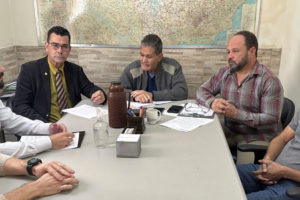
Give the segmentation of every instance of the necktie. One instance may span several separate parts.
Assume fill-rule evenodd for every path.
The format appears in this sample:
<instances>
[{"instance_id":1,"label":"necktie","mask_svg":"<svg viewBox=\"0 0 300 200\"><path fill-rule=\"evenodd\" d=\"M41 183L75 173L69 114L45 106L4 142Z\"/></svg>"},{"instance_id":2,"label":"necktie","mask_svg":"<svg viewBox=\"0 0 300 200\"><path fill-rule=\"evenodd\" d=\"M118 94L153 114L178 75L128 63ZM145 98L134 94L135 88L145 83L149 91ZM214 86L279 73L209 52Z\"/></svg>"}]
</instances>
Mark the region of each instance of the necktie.
<instances>
[{"instance_id":1,"label":"necktie","mask_svg":"<svg viewBox=\"0 0 300 200\"><path fill-rule=\"evenodd\" d=\"M59 70L58 69L55 77L56 79L56 85L57 99L58 105L60 109L60 112L64 109L68 107L67 102L66 94L62 83L62 72Z\"/></svg>"}]
</instances>

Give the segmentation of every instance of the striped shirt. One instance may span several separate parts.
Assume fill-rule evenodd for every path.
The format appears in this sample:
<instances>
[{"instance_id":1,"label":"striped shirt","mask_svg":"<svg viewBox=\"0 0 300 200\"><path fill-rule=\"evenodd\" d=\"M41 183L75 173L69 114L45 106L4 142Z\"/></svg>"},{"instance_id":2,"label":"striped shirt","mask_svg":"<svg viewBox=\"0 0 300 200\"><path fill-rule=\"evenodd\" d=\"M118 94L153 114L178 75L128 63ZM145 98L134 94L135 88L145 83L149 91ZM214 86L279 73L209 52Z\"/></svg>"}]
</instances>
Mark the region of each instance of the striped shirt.
<instances>
[{"instance_id":1,"label":"striped shirt","mask_svg":"<svg viewBox=\"0 0 300 200\"><path fill-rule=\"evenodd\" d=\"M241 134L247 142L256 140L269 141L278 134L281 129L280 117L283 105L283 89L279 79L265 66L256 62L256 63L251 72L244 78L239 87L236 75L235 73L231 73L229 66L222 68L198 89L196 93L196 99L198 103L211 107L212 102L215 100L215 96L219 94L221 98L228 100L238 109L237 119L232 119L225 117L225 125L232 133L232 137L235 134ZM230 134L225 136L230 138Z\"/></svg>"}]
</instances>

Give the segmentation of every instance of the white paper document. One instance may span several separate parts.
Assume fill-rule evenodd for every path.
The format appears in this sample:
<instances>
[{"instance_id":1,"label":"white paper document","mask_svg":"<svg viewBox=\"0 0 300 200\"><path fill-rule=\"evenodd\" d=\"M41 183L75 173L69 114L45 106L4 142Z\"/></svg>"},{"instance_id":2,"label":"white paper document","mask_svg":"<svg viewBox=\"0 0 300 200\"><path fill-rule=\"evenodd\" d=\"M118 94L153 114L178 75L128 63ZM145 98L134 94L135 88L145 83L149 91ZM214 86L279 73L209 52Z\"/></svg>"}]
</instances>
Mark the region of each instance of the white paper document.
<instances>
[{"instance_id":1,"label":"white paper document","mask_svg":"<svg viewBox=\"0 0 300 200\"><path fill-rule=\"evenodd\" d=\"M26 142L30 143L31 142L35 143L39 141L41 139L45 137L49 137L50 136L39 135L35 136L25 135L21 137L20 141L22 142ZM76 148L78 147L79 139L79 132L75 132L77 133L74 133L74 136L73 141L66 147L62 149L71 149Z\"/></svg>"},{"instance_id":2,"label":"white paper document","mask_svg":"<svg viewBox=\"0 0 300 200\"><path fill-rule=\"evenodd\" d=\"M64 109L63 112L66 112L77 116L82 117L89 119L92 119L90 118L96 117L96 108L97 108L101 109L104 114L106 114L108 113L107 110L105 110L99 107L95 107L86 105L82 105L77 107L66 109Z\"/></svg>"},{"instance_id":3,"label":"white paper document","mask_svg":"<svg viewBox=\"0 0 300 200\"><path fill-rule=\"evenodd\" d=\"M168 121L161 124L160 125L164 126L177 130L187 132L191 131L199 127L207 124L213 121L213 119L206 118L202 118L184 117L177 117L173 119Z\"/></svg>"},{"instance_id":4,"label":"white paper document","mask_svg":"<svg viewBox=\"0 0 300 200\"><path fill-rule=\"evenodd\" d=\"M159 105L169 103L172 101L153 101L153 103L145 103L135 102L131 101L130 103L130 107L133 108L140 108L142 106L146 108L150 107L154 107L155 105ZM128 105L128 100L127 103Z\"/></svg>"},{"instance_id":5,"label":"white paper document","mask_svg":"<svg viewBox=\"0 0 300 200\"><path fill-rule=\"evenodd\" d=\"M75 132L77 133L74 133L74 137L73 140L67 147L63 148L63 150L67 149L71 149L76 148L78 147L79 139L79 132Z\"/></svg>"}]
</instances>

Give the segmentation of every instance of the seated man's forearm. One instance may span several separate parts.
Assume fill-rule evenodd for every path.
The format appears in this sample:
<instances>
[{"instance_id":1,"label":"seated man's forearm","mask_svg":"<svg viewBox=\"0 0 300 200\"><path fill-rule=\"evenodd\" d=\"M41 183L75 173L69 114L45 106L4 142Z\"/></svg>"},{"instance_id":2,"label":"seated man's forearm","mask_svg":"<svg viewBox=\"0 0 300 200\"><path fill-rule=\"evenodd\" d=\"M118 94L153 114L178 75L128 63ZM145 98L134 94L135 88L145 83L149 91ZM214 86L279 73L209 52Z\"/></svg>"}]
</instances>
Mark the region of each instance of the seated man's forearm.
<instances>
[{"instance_id":1,"label":"seated man's forearm","mask_svg":"<svg viewBox=\"0 0 300 200\"><path fill-rule=\"evenodd\" d=\"M27 170L26 171L27 162L24 160L22 160L12 157L5 162L4 169L4 174L7 175L28 175Z\"/></svg>"},{"instance_id":2,"label":"seated man's forearm","mask_svg":"<svg viewBox=\"0 0 300 200\"><path fill-rule=\"evenodd\" d=\"M289 179L292 180L296 182L300 182L300 171L295 169L290 168L285 166L283 166L282 173L283 175L281 176L285 179Z\"/></svg>"},{"instance_id":3,"label":"seated man's forearm","mask_svg":"<svg viewBox=\"0 0 300 200\"><path fill-rule=\"evenodd\" d=\"M5 196L7 200L29 200L34 198L40 196L39 188L38 188L32 183L28 183L30 184L26 184L12 191L5 194L3 195Z\"/></svg>"}]
</instances>

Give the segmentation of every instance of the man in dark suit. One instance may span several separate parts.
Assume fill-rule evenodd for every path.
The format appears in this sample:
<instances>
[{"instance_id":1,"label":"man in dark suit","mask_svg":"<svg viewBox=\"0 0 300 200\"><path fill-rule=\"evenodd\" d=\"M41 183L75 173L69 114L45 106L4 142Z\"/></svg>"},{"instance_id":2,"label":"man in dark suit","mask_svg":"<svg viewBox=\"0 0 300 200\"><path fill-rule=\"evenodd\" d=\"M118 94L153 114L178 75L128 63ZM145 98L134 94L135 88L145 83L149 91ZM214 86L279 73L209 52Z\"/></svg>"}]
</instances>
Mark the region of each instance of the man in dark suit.
<instances>
[{"instance_id":1,"label":"man in dark suit","mask_svg":"<svg viewBox=\"0 0 300 200\"><path fill-rule=\"evenodd\" d=\"M70 43L71 37L69 31L64 28L59 26L55 26L48 31L47 40L45 43L45 48L48 56L44 58L26 63L21 66L21 70L17 82L16 95L15 97L13 111L18 114L22 115L31 119L38 119L47 122L55 122L61 118L61 110L75 106L81 99L81 93L97 104L104 104L107 98L105 92L100 88L88 80L81 67L75 64L66 61L70 53L71 49ZM57 74L60 74L60 88L57 84Z\"/></svg>"}]
</instances>

